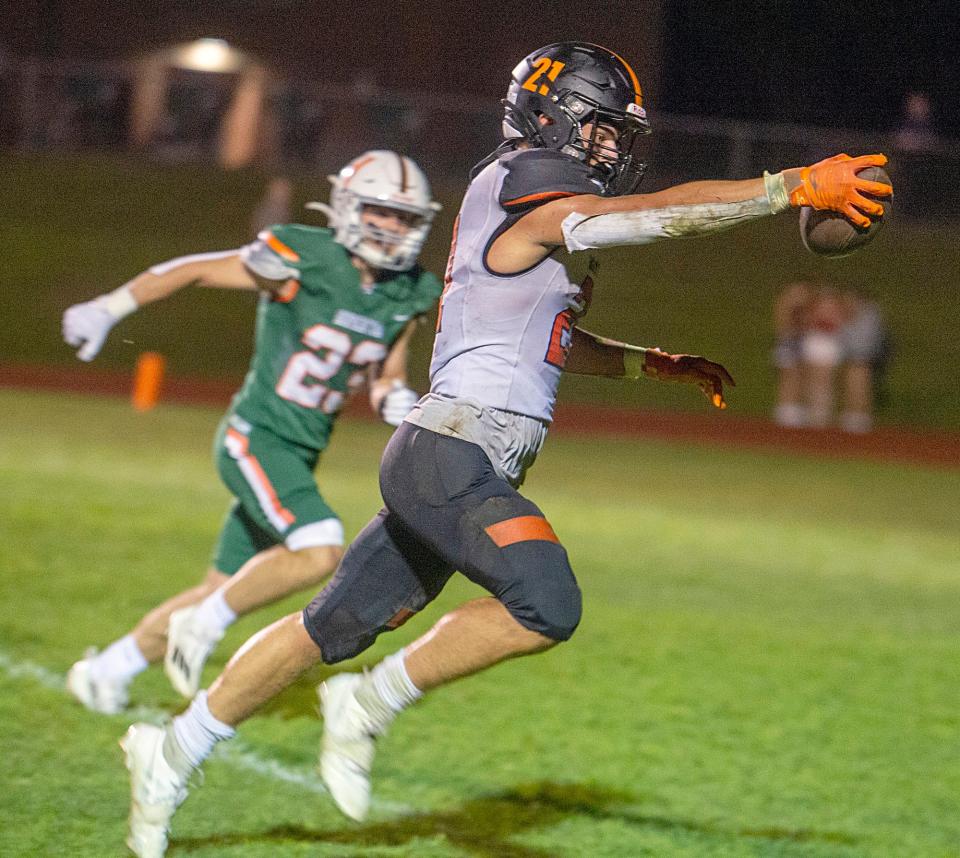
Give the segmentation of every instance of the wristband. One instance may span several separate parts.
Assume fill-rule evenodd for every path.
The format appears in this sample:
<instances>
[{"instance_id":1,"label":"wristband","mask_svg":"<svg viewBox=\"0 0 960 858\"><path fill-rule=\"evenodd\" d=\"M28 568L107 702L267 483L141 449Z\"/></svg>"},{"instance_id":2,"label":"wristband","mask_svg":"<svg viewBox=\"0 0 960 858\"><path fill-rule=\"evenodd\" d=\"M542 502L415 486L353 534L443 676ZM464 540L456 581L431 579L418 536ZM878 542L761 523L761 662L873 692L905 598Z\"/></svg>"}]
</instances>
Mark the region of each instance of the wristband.
<instances>
[{"instance_id":1,"label":"wristband","mask_svg":"<svg viewBox=\"0 0 960 858\"><path fill-rule=\"evenodd\" d=\"M117 321L129 315L137 310L139 306L131 291L129 284L125 284L115 290L100 297L98 303Z\"/></svg>"},{"instance_id":2,"label":"wristband","mask_svg":"<svg viewBox=\"0 0 960 858\"><path fill-rule=\"evenodd\" d=\"M763 176L764 184L772 215L789 209L791 205L784 177L782 173L772 174L764 170Z\"/></svg>"},{"instance_id":3,"label":"wristband","mask_svg":"<svg viewBox=\"0 0 960 858\"><path fill-rule=\"evenodd\" d=\"M648 374L645 362L646 349L639 349L635 347L628 346L624 346L623 358L624 372L624 378L638 379L645 374Z\"/></svg>"}]
</instances>

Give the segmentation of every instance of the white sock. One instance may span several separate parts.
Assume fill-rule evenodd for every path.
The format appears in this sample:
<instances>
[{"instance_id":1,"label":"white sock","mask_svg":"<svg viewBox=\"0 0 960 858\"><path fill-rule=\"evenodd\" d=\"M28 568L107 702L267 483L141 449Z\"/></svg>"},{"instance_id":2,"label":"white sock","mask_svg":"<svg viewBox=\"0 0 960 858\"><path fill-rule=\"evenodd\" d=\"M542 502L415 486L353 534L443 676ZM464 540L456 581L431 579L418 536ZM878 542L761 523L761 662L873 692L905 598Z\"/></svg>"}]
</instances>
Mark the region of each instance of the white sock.
<instances>
[{"instance_id":1,"label":"white sock","mask_svg":"<svg viewBox=\"0 0 960 858\"><path fill-rule=\"evenodd\" d=\"M194 618L195 622L207 628L222 633L237 620L237 615L226 602L222 588L218 588L198 605Z\"/></svg>"},{"instance_id":2,"label":"white sock","mask_svg":"<svg viewBox=\"0 0 960 858\"><path fill-rule=\"evenodd\" d=\"M371 732L382 733L397 714L421 698L424 694L411 680L406 670L404 662L404 649L385 658L374 667L356 693L356 698L370 718Z\"/></svg>"},{"instance_id":3,"label":"white sock","mask_svg":"<svg viewBox=\"0 0 960 858\"><path fill-rule=\"evenodd\" d=\"M218 742L232 738L235 734L235 728L220 721L211 714L207 704L207 693L204 689L197 694L188 710L173 720L172 732L183 754L193 767L199 766L210 754Z\"/></svg>"},{"instance_id":4,"label":"white sock","mask_svg":"<svg viewBox=\"0 0 960 858\"><path fill-rule=\"evenodd\" d=\"M128 634L110 645L91 660L91 674L98 679L120 680L128 682L135 676L147 668L149 664L139 648L132 634Z\"/></svg>"}]
</instances>

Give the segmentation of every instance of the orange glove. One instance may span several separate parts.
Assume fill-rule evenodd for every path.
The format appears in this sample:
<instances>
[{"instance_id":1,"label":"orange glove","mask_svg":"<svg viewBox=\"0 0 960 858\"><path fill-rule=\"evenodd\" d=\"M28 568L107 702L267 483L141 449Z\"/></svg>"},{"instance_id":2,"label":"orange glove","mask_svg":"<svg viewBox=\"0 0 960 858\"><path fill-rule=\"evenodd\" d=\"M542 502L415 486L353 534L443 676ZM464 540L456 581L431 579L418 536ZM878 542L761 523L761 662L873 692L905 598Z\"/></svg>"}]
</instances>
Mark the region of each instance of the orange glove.
<instances>
[{"instance_id":1,"label":"orange glove","mask_svg":"<svg viewBox=\"0 0 960 858\"><path fill-rule=\"evenodd\" d=\"M871 181L858 177L858 171L871 166L881 167L887 163L887 157L881 154L866 155L852 158L844 153L824 160L800 170L800 184L788 193L790 202L793 207L807 206L820 210L831 210L839 213L859 227L866 228L872 223L867 215L881 217L884 212L883 205L863 194L885 197L893 195L893 187L885 183Z\"/></svg>"}]
</instances>

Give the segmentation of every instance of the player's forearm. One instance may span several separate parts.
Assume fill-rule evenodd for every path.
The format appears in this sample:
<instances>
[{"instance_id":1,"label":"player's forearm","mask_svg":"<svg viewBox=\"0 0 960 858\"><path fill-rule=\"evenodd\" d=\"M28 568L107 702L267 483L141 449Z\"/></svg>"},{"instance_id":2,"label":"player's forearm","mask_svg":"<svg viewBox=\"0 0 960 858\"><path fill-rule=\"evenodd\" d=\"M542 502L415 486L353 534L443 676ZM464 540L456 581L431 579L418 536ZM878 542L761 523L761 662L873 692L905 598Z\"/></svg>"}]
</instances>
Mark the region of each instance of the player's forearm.
<instances>
[{"instance_id":1,"label":"player's forearm","mask_svg":"<svg viewBox=\"0 0 960 858\"><path fill-rule=\"evenodd\" d=\"M639 194L610 198L607 211L632 211L689 205L735 203L767 195L763 178L754 179L729 181L725 180L710 180L689 182L649 194Z\"/></svg>"},{"instance_id":2,"label":"player's forearm","mask_svg":"<svg viewBox=\"0 0 960 858\"><path fill-rule=\"evenodd\" d=\"M378 414L385 398L390 392L398 386L406 386L406 376L387 376L381 375L370 382L369 390L369 400L371 409Z\"/></svg>"},{"instance_id":3,"label":"player's forearm","mask_svg":"<svg viewBox=\"0 0 960 858\"><path fill-rule=\"evenodd\" d=\"M789 190L795 183L794 170L762 178L738 181L703 181L687 183L652 194L634 195L604 201L592 211L581 212L574 209L562 222L562 232L565 244L571 250L627 245L642 245L665 239L702 236L722 231L753 220L775 214L789 207Z\"/></svg>"},{"instance_id":4,"label":"player's forearm","mask_svg":"<svg viewBox=\"0 0 960 858\"><path fill-rule=\"evenodd\" d=\"M650 374L646 367L647 349L631 345L595 335L576 327L573 329L571 346L563 371L574 374L608 377L617 377L638 378L642 375Z\"/></svg>"},{"instance_id":5,"label":"player's forearm","mask_svg":"<svg viewBox=\"0 0 960 858\"><path fill-rule=\"evenodd\" d=\"M375 412L379 412L384 399L391 391L406 386L409 345L418 325L418 319L412 319L392 346L386 358L380 366L375 375L371 375L369 383L370 403L371 407Z\"/></svg>"},{"instance_id":6,"label":"player's forearm","mask_svg":"<svg viewBox=\"0 0 960 858\"><path fill-rule=\"evenodd\" d=\"M167 298L181 289L192 285L212 287L251 289L256 288L257 284L254 278L245 268L236 251L232 250L176 258L153 266L114 291L104 296L104 300L123 315L143 306Z\"/></svg>"},{"instance_id":7,"label":"player's forearm","mask_svg":"<svg viewBox=\"0 0 960 858\"><path fill-rule=\"evenodd\" d=\"M98 300L118 320L146 305L166 298L183 288L199 280L197 273L186 267L158 275L149 270L141 273L117 289L102 296Z\"/></svg>"},{"instance_id":8,"label":"player's forearm","mask_svg":"<svg viewBox=\"0 0 960 858\"><path fill-rule=\"evenodd\" d=\"M199 281L198 274L187 267L161 274L154 274L151 269L141 273L115 291L127 290L134 301L140 307L165 299L176 292Z\"/></svg>"}]
</instances>

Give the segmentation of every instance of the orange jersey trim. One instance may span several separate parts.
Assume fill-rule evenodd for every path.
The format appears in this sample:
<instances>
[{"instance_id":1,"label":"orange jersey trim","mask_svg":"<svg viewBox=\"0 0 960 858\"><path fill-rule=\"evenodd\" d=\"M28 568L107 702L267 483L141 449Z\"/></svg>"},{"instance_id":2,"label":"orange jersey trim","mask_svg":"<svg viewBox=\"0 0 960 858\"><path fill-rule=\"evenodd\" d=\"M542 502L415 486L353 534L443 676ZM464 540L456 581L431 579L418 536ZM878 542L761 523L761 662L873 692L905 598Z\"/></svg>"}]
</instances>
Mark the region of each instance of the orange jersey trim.
<instances>
[{"instance_id":1,"label":"orange jersey trim","mask_svg":"<svg viewBox=\"0 0 960 858\"><path fill-rule=\"evenodd\" d=\"M240 456L235 458L243 459L250 467L261 488L264 492L275 514L288 525L294 523L296 519L292 512L285 508L280 501L273 486L259 462L249 451L249 439L244 435L229 427L226 434L239 448Z\"/></svg>"},{"instance_id":2,"label":"orange jersey trim","mask_svg":"<svg viewBox=\"0 0 960 858\"><path fill-rule=\"evenodd\" d=\"M289 261L295 262L300 261L300 256L291 248L282 242L272 233L267 233L266 242L269 247L281 257Z\"/></svg>"},{"instance_id":3,"label":"orange jersey trim","mask_svg":"<svg viewBox=\"0 0 960 858\"><path fill-rule=\"evenodd\" d=\"M300 287L300 282L295 279L289 279L280 289L273 293L273 300L280 303L289 303L295 298L299 291Z\"/></svg>"},{"instance_id":4,"label":"orange jersey trim","mask_svg":"<svg viewBox=\"0 0 960 858\"><path fill-rule=\"evenodd\" d=\"M395 629L402 625L413 616L415 615L415 611L407 608L401 608L386 624L387 629Z\"/></svg>"},{"instance_id":5,"label":"orange jersey trim","mask_svg":"<svg viewBox=\"0 0 960 858\"><path fill-rule=\"evenodd\" d=\"M239 447L242 455L247 455L249 442L247 437L232 428L228 428L226 432L226 436L235 442Z\"/></svg>"},{"instance_id":6,"label":"orange jersey trim","mask_svg":"<svg viewBox=\"0 0 960 858\"><path fill-rule=\"evenodd\" d=\"M502 204L505 206L512 206L534 201L568 197L578 195L572 192L554 191L552 192L542 192L530 194L507 201Z\"/></svg>"},{"instance_id":7,"label":"orange jersey trim","mask_svg":"<svg viewBox=\"0 0 960 858\"><path fill-rule=\"evenodd\" d=\"M558 538L547 520L543 517L530 515L517 517L496 523L484 529L487 534L498 547L502 548L520 542L538 540L559 543Z\"/></svg>"}]
</instances>

